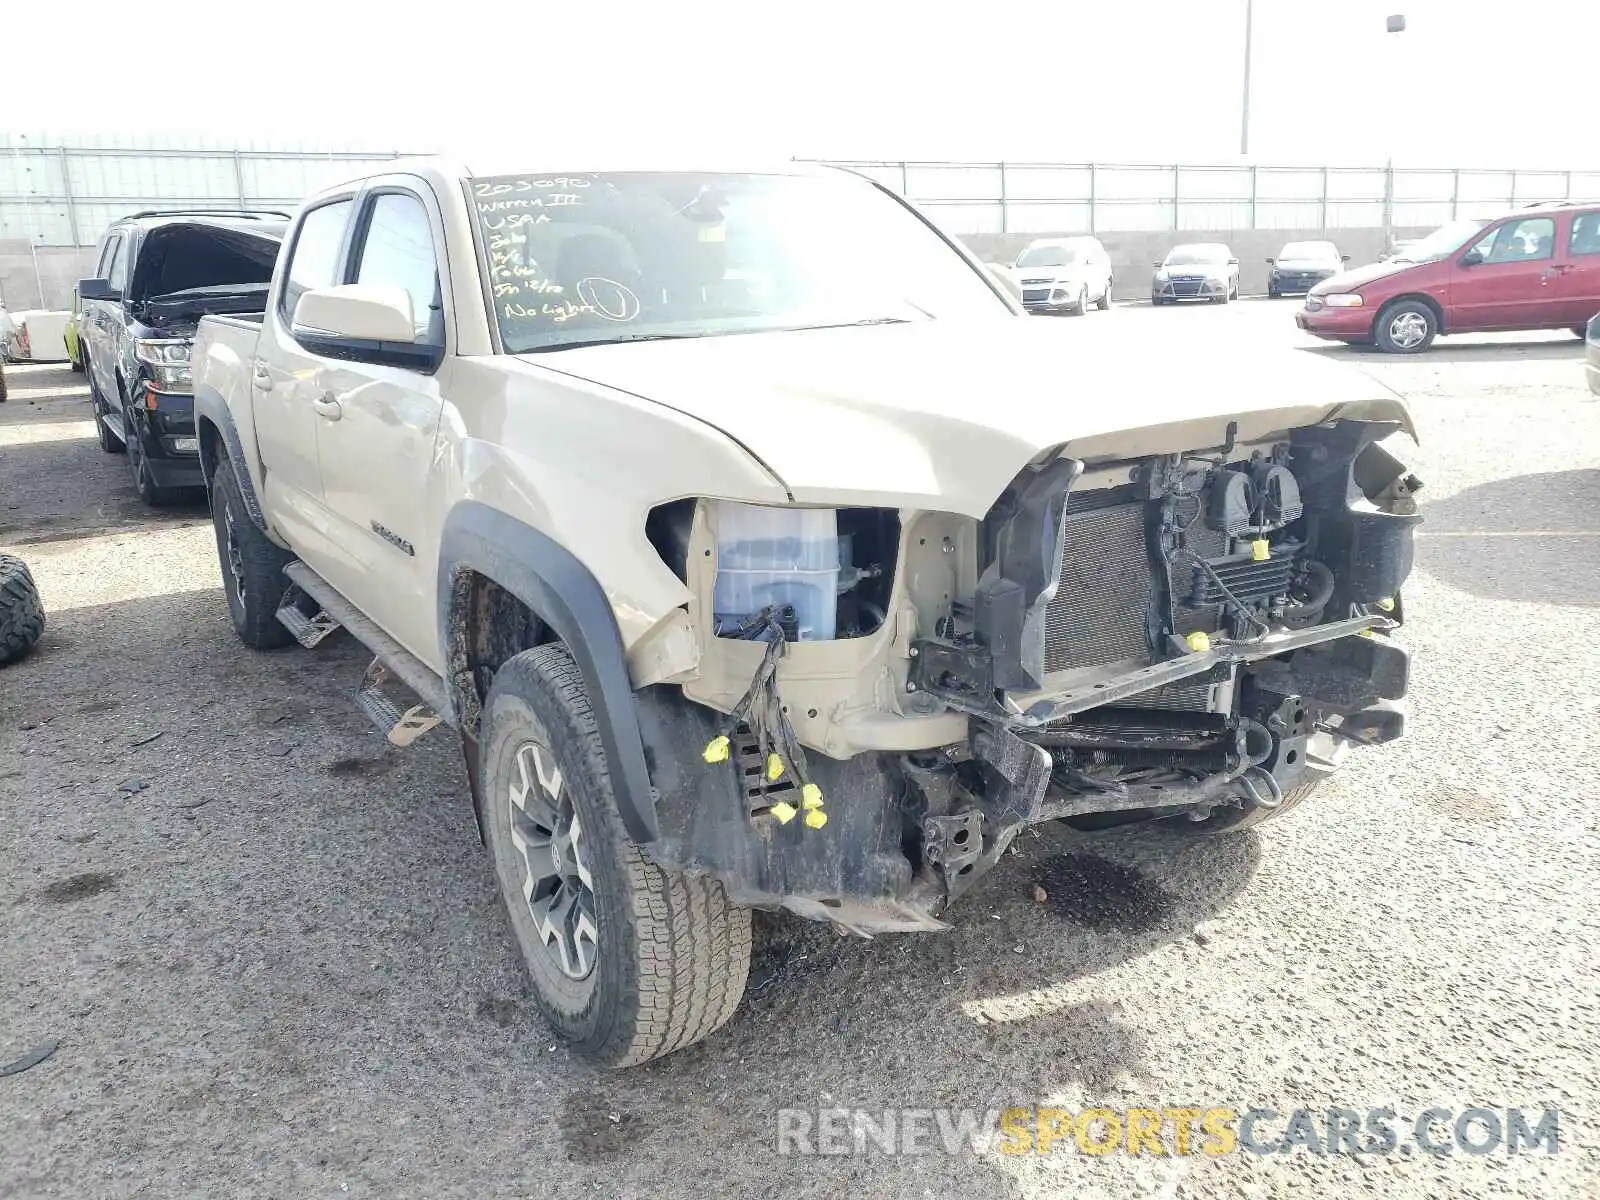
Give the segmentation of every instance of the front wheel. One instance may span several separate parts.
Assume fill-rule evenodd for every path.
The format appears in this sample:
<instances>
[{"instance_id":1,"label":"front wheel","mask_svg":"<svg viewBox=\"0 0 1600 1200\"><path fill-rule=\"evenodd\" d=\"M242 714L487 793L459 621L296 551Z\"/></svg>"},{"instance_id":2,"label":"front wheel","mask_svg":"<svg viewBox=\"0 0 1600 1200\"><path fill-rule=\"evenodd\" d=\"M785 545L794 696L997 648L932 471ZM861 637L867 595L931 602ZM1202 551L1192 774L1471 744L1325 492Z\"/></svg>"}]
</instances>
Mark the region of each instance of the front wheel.
<instances>
[{"instance_id":1,"label":"front wheel","mask_svg":"<svg viewBox=\"0 0 1600 1200\"><path fill-rule=\"evenodd\" d=\"M1374 337L1379 348L1388 353L1405 354L1420 353L1429 347L1437 334L1438 325L1434 312L1429 306L1418 301L1402 300L1390 305L1381 312L1375 324Z\"/></svg>"},{"instance_id":2,"label":"front wheel","mask_svg":"<svg viewBox=\"0 0 1600 1200\"><path fill-rule=\"evenodd\" d=\"M211 488L212 516L225 595L231 619L239 639L256 650L282 649L295 639L275 615L289 584L282 572L293 556L275 544L251 521L232 463L224 457L214 469Z\"/></svg>"},{"instance_id":3,"label":"front wheel","mask_svg":"<svg viewBox=\"0 0 1600 1200\"><path fill-rule=\"evenodd\" d=\"M1073 315L1082 316L1086 315L1089 310L1088 290L1087 285L1083 285L1071 310Z\"/></svg>"},{"instance_id":4,"label":"front wheel","mask_svg":"<svg viewBox=\"0 0 1600 1200\"><path fill-rule=\"evenodd\" d=\"M750 911L732 904L719 881L670 873L646 859L623 830L595 717L578 667L564 646L548 645L513 656L496 674L485 707L480 777L487 835L502 895L542 1014L556 1033L589 1060L611 1068L637 1065L699 1041L725 1024L743 995L751 949Z\"/></svg>"},{"instance_id":5,"label":"front wheel","mask_svg":"<svg viewBox=\"0 0 1600 1200\"><path fill-rule=\"evenodd\" d=\"M1101 311L1107 311L1111 307L1113 288L1114 284L1112 279L1107 279L1105 288L1101 296L1096 303L1097 308Z\"/></svg>"}]
</instances>

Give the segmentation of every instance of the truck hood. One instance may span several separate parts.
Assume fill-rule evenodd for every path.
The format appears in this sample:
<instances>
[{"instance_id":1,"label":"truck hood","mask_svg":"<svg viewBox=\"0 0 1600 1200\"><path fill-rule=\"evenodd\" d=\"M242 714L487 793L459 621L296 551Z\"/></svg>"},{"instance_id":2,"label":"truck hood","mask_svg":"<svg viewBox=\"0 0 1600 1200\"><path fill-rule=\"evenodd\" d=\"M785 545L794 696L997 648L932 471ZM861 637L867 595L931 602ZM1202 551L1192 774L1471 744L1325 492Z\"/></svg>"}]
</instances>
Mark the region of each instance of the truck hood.
<instances>
[{"instance_id":1,"label":"truck hood","mask_svg":"<svg viewBox=\"0 0 1600 1200\"><path fill-rule=\"evenodd\" d=\"M1311 353L1163 332L1158 344L1140 323L1092 322L1079 326L1018 317L969 322L940 321L603 345L524 355L527 363L630 393L714 425L764 463L800 503L911 507L982 517L1027 462L1059 447L1080 458L1114 458L1191 450L1225 443L1232 422L1241 442L1341 417L1393 421L1415 436L1408 412L1395 394L1359 370Z\"/></svg>"}]
</instances>

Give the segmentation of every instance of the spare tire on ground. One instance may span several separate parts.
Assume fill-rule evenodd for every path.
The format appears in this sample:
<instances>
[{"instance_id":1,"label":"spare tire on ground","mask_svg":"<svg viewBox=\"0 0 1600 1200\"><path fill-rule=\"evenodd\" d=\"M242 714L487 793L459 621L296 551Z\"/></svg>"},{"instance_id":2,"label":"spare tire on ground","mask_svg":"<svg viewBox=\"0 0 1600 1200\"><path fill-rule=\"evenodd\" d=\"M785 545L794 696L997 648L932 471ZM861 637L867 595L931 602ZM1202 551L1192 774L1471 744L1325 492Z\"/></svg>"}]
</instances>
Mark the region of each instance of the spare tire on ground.
<instances>
[{"instance_id":1,"label":"spare tire on ground","mask_svg":"<svg viewBox=\"0 0 1600 1200\"><path fill-rule=\"evenodd\" d=\"M10 555L0 554L0 667L13 662L24 656L41 637L45 623L45 613L38 591L27 566L22 560Z\"/></svg>"}]
</instances>

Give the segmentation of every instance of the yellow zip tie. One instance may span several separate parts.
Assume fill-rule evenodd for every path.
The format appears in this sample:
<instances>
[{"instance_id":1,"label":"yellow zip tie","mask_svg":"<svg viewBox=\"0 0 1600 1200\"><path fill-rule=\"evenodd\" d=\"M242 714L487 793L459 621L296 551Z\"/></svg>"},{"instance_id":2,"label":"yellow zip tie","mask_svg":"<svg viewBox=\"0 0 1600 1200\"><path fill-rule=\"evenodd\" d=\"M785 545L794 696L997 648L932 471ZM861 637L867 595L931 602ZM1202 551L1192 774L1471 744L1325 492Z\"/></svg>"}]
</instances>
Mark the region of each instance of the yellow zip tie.
<instances>
[{"instance_id":1,"label":"yellow zip tie","mask_svg":"<svg viewBox=\"0 0 1600 1200\"><path fill-rule=\"evenodd\" d=\"M769 811L780 823L786 825L797 815L797 810L790 804L781 801L774 804Z\"/></svg>"},{"instance_id":2,"label":"yellow zip tie","mask_svg":"<svg viewBox=\"0 0 1600 1200\"><path fill-rule=\"evenodd\" d=\"M807 827L814 830L822 828L827 822L828 818L826 813L819 808L815 808L805 812L804 822Z\"/></svg>"},{"instance_id":3,"label":"yellow zip tie","mask_svg":"<svg viewBox=\"0 0 1600 1200\"><path fill-rule=\"evenodd\" d=\"M784 772L784 765L780 756L776 753L769 753L766 766L766 778L771 782L776 782L781 778Z\"/></svg>"},{"instance_id":4,"label":"yellow zip tie","mask_svg":"<svg viewBox=\"0 0 1600 1200\"><path fill-rule=\"evenodd\" d=\"M703 752L704 761L711 764L727 761L730 757L730 739L724 735L719 735L708 742Z\"/></svg>"},{"instance_id":5,"label":"yellow zip tie","mask_svg":"<svg viewBox=\"0 0 1600 1200\"><path fill-rule=\"evenodd\" d=\"M820 809L823 804L823 797L819 786L813 783L807 783L802 789L802 800L801 807L807 811Z\"/></svg>"},{"instance_id":6,"label":"yellow zip tie","mask_svg":"<svg viewBox=\"0 0 1600 1200\"><path fill-rule=\"evenodd\" d=\"M1250 544L1252 561L1262 562L1270 560L1270 542L1265 538L1252 540Z\"/></svg>"}]
</instances>

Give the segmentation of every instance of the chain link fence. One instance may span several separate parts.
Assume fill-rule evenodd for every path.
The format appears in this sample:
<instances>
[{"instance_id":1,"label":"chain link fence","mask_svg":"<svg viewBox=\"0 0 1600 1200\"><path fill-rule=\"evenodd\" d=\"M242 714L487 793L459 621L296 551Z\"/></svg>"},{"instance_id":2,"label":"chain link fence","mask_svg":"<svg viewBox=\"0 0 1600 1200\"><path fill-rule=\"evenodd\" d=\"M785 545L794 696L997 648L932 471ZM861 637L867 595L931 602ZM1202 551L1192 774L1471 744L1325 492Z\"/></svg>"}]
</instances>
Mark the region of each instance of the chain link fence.
<instances>
[{"instance_id":1,"label":"chain link fence","mask_svg":"<svg viewBox=\"0 0 1600 1200\"><path fill-rule=\"evenodd\" d=\"M871 177L932 211L943 227L961 234L1048 233L1127 233L1196 230L1323 230L1434 227L1453 220L1538 202L1600 199L1600 171L1528 171L1524 170L1100 164L842 161L836 163Z\"/></svg>"}]
</instances>

